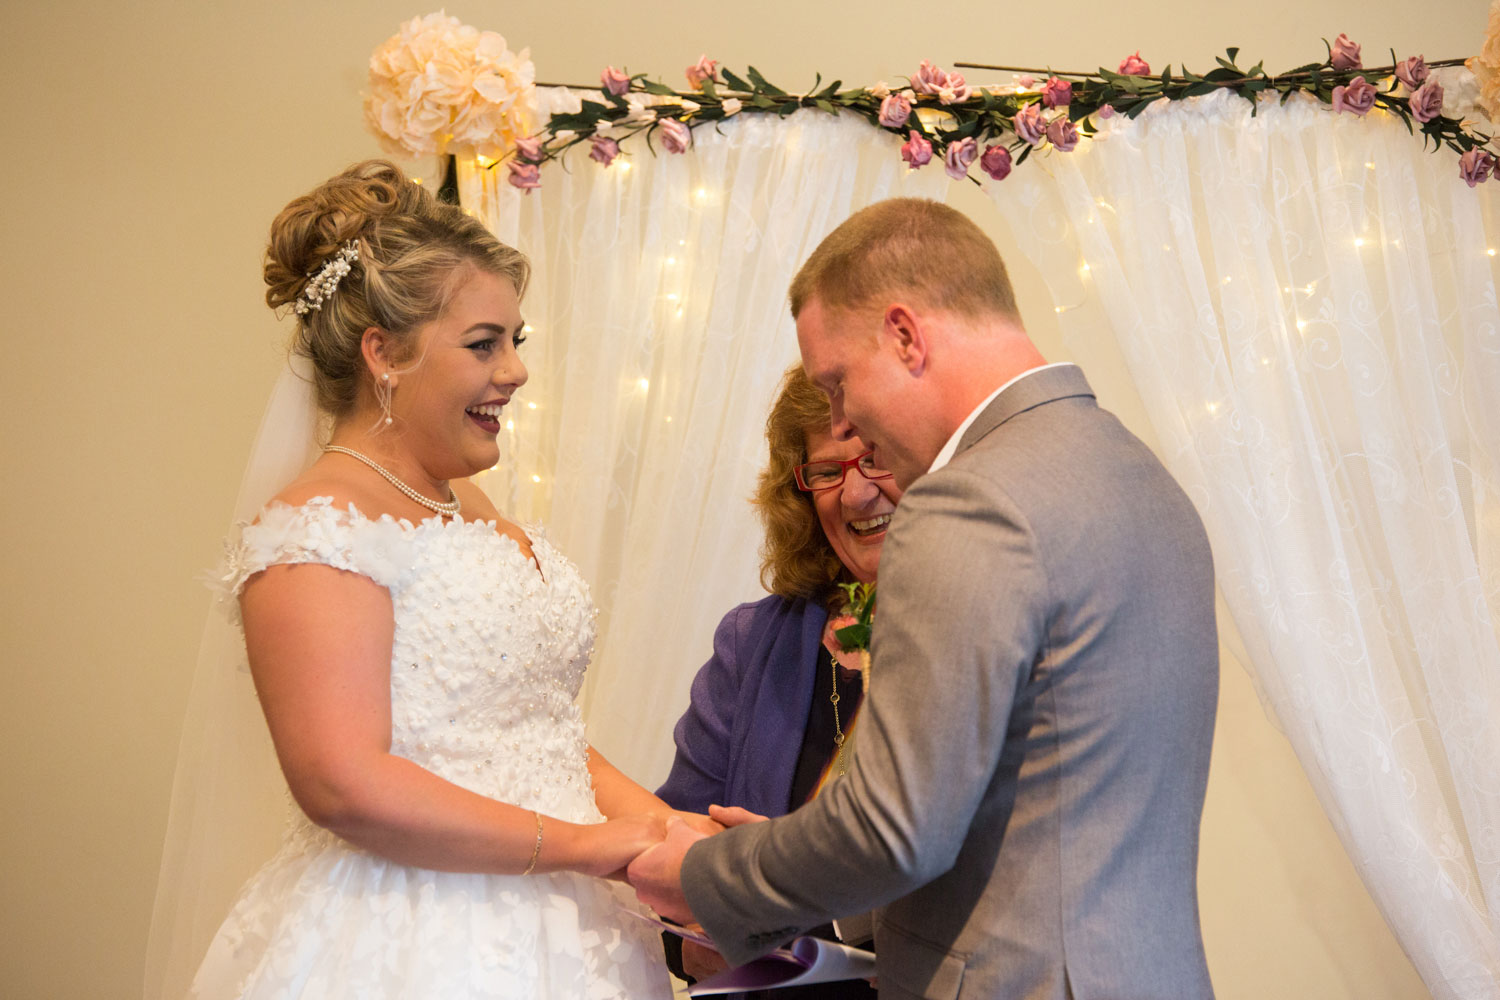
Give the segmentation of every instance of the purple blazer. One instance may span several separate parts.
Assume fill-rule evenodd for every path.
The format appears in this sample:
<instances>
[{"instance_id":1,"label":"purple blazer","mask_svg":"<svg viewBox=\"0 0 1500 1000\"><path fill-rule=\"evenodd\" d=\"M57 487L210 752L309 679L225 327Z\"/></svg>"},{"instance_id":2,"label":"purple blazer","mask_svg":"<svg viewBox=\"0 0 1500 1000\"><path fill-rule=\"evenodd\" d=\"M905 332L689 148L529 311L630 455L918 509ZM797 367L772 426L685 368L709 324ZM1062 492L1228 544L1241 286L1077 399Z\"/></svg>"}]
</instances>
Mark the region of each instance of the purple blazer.
<instances>
[{"instance_id":1,"label":"purple blazer","mask_svg":"<svg viewBox=\"0 0 1500 1000\"><path fill-rule=\"evenodd\" d=\"M827 614L826 609L804 599L789 600L775 595L736 607L722 619L715 632L712 655L693 680L690 705L675 726L676 758L666 781L656 794L674 808L705 813L710 804L736 805L770 817L787 814L791 787L806 727Z\"/></svg>"}]
</instances>

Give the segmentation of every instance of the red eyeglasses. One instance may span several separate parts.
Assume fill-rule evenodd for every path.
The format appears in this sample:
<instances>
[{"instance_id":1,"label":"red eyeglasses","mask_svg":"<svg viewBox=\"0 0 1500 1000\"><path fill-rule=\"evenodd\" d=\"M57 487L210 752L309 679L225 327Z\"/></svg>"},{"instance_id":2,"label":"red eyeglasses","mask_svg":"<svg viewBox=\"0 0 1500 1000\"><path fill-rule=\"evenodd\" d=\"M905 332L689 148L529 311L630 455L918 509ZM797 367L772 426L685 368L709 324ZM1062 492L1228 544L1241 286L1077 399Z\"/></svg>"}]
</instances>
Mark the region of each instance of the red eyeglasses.
<instances>
[{"instance_id":1,"label":"red eyeglasses","mask_svg":"<svg viewBox=\"0 0 1500 1000\"><path fill-rule=\"evenodd\" d=\"M806 463L795 467L793 471L798 488L803 491L817 492L836 487L843 483L848 469L853 466L865 479L876 480L891 478L893 474L874 465L872 450L848 460L829 460Z\"/></svg>"}]
</instances>

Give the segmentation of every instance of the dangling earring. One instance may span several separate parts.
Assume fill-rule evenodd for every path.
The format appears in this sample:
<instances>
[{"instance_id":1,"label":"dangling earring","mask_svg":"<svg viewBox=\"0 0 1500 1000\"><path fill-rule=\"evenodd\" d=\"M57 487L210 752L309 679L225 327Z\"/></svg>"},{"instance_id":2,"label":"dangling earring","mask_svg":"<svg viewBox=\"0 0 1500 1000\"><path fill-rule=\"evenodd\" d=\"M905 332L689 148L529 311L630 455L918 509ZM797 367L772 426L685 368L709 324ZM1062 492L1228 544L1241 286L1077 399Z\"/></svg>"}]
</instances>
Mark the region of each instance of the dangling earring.
<instances>
[{"instance_id":1,"label":"dangling earring","mask_svg":"<svg viewBox=\"0 0 1500 1000\"><path fill-rule=\"evenodd\" d=\"M390 379L390 373L382 373L381 382L377 384L377 395L384 418L384 424L389 425L393 424L392 409L392 400L394 389Z\"/></svg>"}]
</instances>

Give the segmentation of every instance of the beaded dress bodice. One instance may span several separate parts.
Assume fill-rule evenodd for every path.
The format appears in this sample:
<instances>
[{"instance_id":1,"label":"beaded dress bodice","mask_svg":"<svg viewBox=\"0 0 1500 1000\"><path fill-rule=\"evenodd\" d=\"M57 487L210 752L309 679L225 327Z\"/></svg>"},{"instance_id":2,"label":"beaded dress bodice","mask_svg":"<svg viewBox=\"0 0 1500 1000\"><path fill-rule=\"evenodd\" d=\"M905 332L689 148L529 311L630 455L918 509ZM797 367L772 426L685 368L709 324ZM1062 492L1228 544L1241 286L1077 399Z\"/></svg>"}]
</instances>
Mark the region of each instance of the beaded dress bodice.
<instances>
[{"instance_id":1,"label":"beaded dress bodice","mask_svg":"<svg viewBox=\"0 0 1500 1000\"><path fill-rule=\"evenodd\" d=\"M529 532L536 561L529 560L515 540L498 532L493 521L445 521L433 517L415 525L386 516L371 520L351 507L340 510L326 497L295 507L274 503L230 545L227 590L236 596L251 576L274 564L314 562L363 575L389 590L395 615L391 667L392 751L444 778L483 795L574 822L599 822L589 779L584 729L576 700L592 650L595 612L586 584L574 566L534 528Z\"/></svg>"}]
</instances>

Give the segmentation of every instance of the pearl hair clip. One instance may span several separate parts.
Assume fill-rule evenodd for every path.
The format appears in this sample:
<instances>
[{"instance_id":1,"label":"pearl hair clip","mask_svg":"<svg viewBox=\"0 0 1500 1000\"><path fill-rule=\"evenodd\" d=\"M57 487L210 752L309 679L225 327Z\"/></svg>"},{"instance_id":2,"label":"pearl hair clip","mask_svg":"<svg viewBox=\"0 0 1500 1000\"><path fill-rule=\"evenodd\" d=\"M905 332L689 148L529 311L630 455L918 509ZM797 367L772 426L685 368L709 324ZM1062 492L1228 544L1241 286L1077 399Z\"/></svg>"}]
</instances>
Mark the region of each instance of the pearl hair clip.
<instances>
[{"instance_id":1,"label":"pearl hair clip","mask_svg":"<svg viewBox=\"0 0 1500 1000\"><path fill-rule=\"evenodd\" d=\"M350 273L352 264L360 259L356 241L350 240L316 272L310 275L310 280L295 302L294 311L300 316L322 308L323 302L334 294L342 278Z\"/></svg>"}]
</instances>

